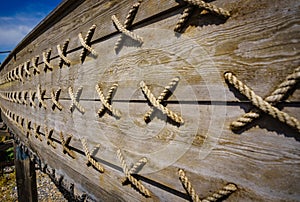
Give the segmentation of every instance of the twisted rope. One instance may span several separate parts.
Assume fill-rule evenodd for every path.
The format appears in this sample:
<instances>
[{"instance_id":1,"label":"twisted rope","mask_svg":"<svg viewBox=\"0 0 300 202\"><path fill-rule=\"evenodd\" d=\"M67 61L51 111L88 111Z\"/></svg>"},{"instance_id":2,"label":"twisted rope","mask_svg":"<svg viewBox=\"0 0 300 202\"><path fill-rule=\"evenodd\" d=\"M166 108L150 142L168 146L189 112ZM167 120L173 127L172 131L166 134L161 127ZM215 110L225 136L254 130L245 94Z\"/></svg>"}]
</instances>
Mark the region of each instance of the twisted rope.
<instances>
[{"instance_id":1,"label":"twisted rope","mask_svg":"<svg viewBox=\"0 0 300 202\"><path fill-rule=\"evenodd\" d=\"M129 171L130 174L135 174L139 172L148 161L149 160L145 157L142 158L134 164L130 170ZM126 177L121 180L121 181L123 185L127 183L126 182L128 181L128 178Z\"/></svg>"},{"instance_id":2,"label":"twisted rope","mask_svg":"<svg viewBox=\"0 0 300 202\"><path fill-rule=\"evenodd\" d=\"M63 153L66 154L66 153L71 157L74 159L75 159L75 155L76 156L74 152L75 151L73 151L69 148L69 144L71 140L72 136L70 134L65 141L64 136L62 132L60 132L60 136L61 142L63 149Z\"/></svg>"},{"instance_id":3,"label":"twisted rope","mask_svg":"<svg viewBox=\"0 0 300 202\"><path fill-rule=\"evenodd\" d=\"M31 106L36 107L35 103L34 102L35 95L36 93L31 91L30 89L29 91L29 101Z\"/></svg>"},{"instance_id":4,"label":"twisted rope","mask_svg":"<svg viewBox=\"0 0 300 202\"><path fill-rule=\"evenodd\" d=\"M151 197L150 192L146 187L145 188L143 184L131 175L128 169L125 161L120 149L117 150L117 155L121 163L123 170L123 171L125 174L125 175L132 184L133 185L143 194L147 197Z\"/></svg>"},{"instance_id":5,"label":"twisted rope","mask_svg":"<svg viewBox=\"0 0 300 202\"><path fill-rule=\"evenodd\" d=\"M7 78L8 82L11 82L12 81L11 72L10 70L7 74Z\"/></svg>"},{"instance_id":6,"label":"twisted rope","mask_svg":"<svg viewBox=\"0 0 300 202\"><path fill-rule=\"evenodd\" d=\"M141 44L143 43L143 39L136 34L131 31L127 30L120 22L115 15L111 15L113 16L111 18L117 29L125 35L138 42Z\"/></svg>"},{"instance_id":7,"label":"twisted rope","mask_svg":"<svg viewBox=\"0 0 300 202\"><path fill-rule=\"evenodd\" d=\"M71 62L66 56L66 52L69 42L69 38L68 41L67 39L63 45L63 46L62 50L59 43L57 46L57 49L59 57L60 57L59 66L60 67L62 67L64 63L65 64L68 66L70 66Z\"/></svg>"},{"instance_id":8,"label":"twisted rope","mask_svg":"<svg viewBox=\"0 0 300 202\"><path fill-rule=\"evenodd\" d=\"M27 91L22 91L21 94L21 100L23 104L27 105L27 101L26 100L27 96L25 95L27 95Z\"/></svg>"},{"instance_id":9,"label":"twisted rope","mask_svg":"<svg viewBox=\"0 0 300 202\"><path fill-rule=\"evenodd\" d=\"M166 115L174 121L180 124L184 124L184 121L181 116L178 115L162 105L155 97L151 92L144 82L145 81L141 81L140 84L140 86L142 90L146 96L147 98L153 106L160 110L162 113Z\"/></svg>"},{"instance_id":10,"label":"twisted rope","mask_svg":"<svg viewBox=\"0 0 300 202\"><path fill-rule=\"evenodd\" d=\"M23 75L23 67L24 66L20 65L18 67L18 76L20 80L20 81L24 83L24 79L22 73Z\"/></svg>"},{"instance_id":11,"label":"twisted rope","mask_svg":"<svg viewBox=\"0 0 300 202\"><path fill-rule=\"evenodd\" d=\"M19 80L20 79L18 73L18 67L14 68L12 72L13 80Z\"/></svg>"},{"instance_id":12,"label":"twisted rope","mask_svg":"<svg viewBox=\"0 0 300 202\"><path fill-rule=\"evenodd\" d=\"M231 17L230 16L230 12L224 9L216 7L215 5L208 3L205 2L201 0L182 0L184 1L191 5L193 5L199 7L200 9L204 9L211 12L221 16L225 18Z\"/></svg>"},{"instance_id":13,"label":"twisted rope","mask_svg":"<svg viewBox=\"0 0 300 202\"><path fill-rule=\"evenodd\" d=\"M127 16L126 17L124 24L124 28L127 29L131 27L138 10L140 5L141 5L142 0L138 1L137 3L133 4L133 5L129 11ZM126 35L121 35L115 44L115 47L114 48L117 53L120 49L123 43L124 37Z\"/></svg>"},{"instance_id":14,"label":"twisted rope","mask_svg":"<svg viewBox=\"0 0 300 202\"><path fill-rule=\"evenodd\" d=\"M228 196L237 190L237 186L235 184L231 184L231 183L225 186L220 190L215 193L211 196L209 196L202 200L202 202L215 202Z\"/></svg>"},{"instance_id":15,"label":"twisted rope","mask_svg":"<svg viewBox=\"0 0 300 202\"><path fill-rule=\"evenodd\" d=\"M45 65L44 70L46 73L48 68L51 72L53 69L53 67L50 63L50 62L51 48L47 53L43 52L42 56L43 54L43 61Z\"/></svg>"},{"instance_id":16,"label":"twisted rope","mask_svg":"<svg viewBox=\"0 0 300 202\"><path fill-rule=\"evenodd\" d=\"M195 10L193 6L188 6L190 7L185 8L183 12L174 29L175 32L177 32L181 33L183 28L184 28L184 26L187 22L191 16L194 11Z\"/></svg>"},{"instance_id":17,"label":"twisted rope","mask_svg":"<svg viewBox=\"0 0 300 202\"><path fill-rule=\"evenodd\" d=\"M199 197L196 192L192 186L190 181L189 180L186 176L184 170L180 169L178 170L179 178L183 186L188 193L190 197L191 197L193 202L199 202L201 201Z\"/></svg>"},{"instance_id":18,"label":"twisted rope","mask_svg":"<svg viewBox=\"0 0 300 202\"><path fill-rule=\"evenodd\" d=\"M74 106L76 106L76 107L80 112L84 113L85 111L85 109L80 105L78 99L79 101L79 95L81 92L83 88L82 86L77 89L79 90L77 90L75 95L74 96L73 89L74 88L70 87L68 89L69 95L71 99L72 103L71 102L70 108L69 106L71 113L74 109Z\"/></svg>"},{"instance_id":19,"label":"twisted rope","mask_svg":"<svg viewBox=\"0 0 300 202\"><path fill-rule=\"evenodd\" d=\"M97 112L99 116L102 116L104 113L106 109L110 111L115 117L119 118L121 117L121 113L117 110L112 107L111 102L112 98L114 95L118 86L118 84L113 84L113 85L110 89L106 98L105 98L103 93L101 89L99 84L97 84L95 88L98 94L103 105Z\"/></svg>"},{"instance_id":20,"label":"twisted rope","mask_svg":"<svg viewBox=\"0 0 300 202\"><path fill-rule=\"evenodd\" d=\"M35 137L41 141L43 140L40 134L40 130L39 132L40 128L40 125L37 125L35 122L33 126Z\"/></svg>"},{"instance_id":21,"label":"twisted rope","mask_svg":"<svg viewBox=\"0 0 300 202\"><path fill-rule=\"evenodd\" d=\"M179 178L183 186L191 198L193 202L214 202L219 201L219 200L229 196L231 194L237 190L237 186L234 184L230 183L225 186L220 190L210 196L206 197L205 199L201 200L196 192L188 178L187 178L185 173L183 169L180 169L178 170Z\"/></svg>"},{"instance_id":22,"label":"twisted rope","mask_svg":"<svg viewBox=\"0 0 300 202\"><path fill-rule=\"evenodd\" d=\"M275 106L278 102L283 101L287 99L289 94L299 81L300 79L300 67L299 67L295 69L294 73L291 74L287 76L283 82L271 93L271 95L265 98L264 101L269 102L271 105ZM260 117L261 113L262 112L256 109L254 109L239 118L230 125L232 130L239 130L243 127L252 122L256 119Z\"/></svg>"},{"instance_id":23,"label":"twisted rope","mask_svg":"<svg viewBox=\"0 0 300 202\"><path fill-rule=\"evenodd\" d=\"M161 105L162 103L162 102L171 96L173 91L174 91L180 79L178 78L180 77L175 77L164 89L162 93L161 93L157 99L157 100ZM144 119L146 123L150 122L151 120L151 118L155 110L152 106L151 109L144 115Z\"/></svg>"},{"instance_id":24,"label":"twisted rope","mask_svg":"<svg viewBox=\"0 0 300 202\"><path fill-rule=\"evenodd\" d=\"M268 114L274 118L292 127L297 129L300 133L300 124L298 120L284 112L283 112L278 109L274 107L269 103L265 101L259 96L255 94L252 90L236 78L232 73L228 72L224 75L226 80L244 95L252 102L252 104L264 112Z\"/></svg>"},{"instance_id":25,"label":"twisted rope","mask_svg":"<svg viewBox=\"0 0 300 202\"><path fill-rule=\"evenodd\" d=\"M81 138L81 143L82 143L85 154L88 160L88 163L91 163L93 167L97 169L99 172L103 173L104 171L104 170L103 166L92 157L91 154L88 149L87 142L85 138Z\"/></svg>"},{"instance_id":26,"label":"twisted rope","mask_svg":"<svg viewBox=\"0 0 300 202\"><path fill-rule=\"evenodd\" d=\"M48 128L46 125L44 129L47 142L48 145L51 145L55 150L56 148L56 144L53 142L52 137L54 129L52 129L48 130Z\"/></svg>"},{"instance_id":27,"label":"twisted rope","mask_svg":"<svg viewBox=\"0 0 300 202\"><path fill-rule=\"evenodd\" d=\"M16 100L18 104L22 104L24 103L20 100L21 98L21 92L15 92Z\"/></svg>"},{"instance_id":28,"label":"twisted rope","mask_svg":"<svg viewBox=\"0 0 300 202\"><path fill-rule=\"evenodd\" d=\"M58 88L54 94L54 92L52 89L51 94L51 99L53 103L52 109L54 110L56 106L60 111L61 111L63 107L62 106L58 101L59 100L59 96L61 91L61 88L59 88L59 90Z\"/></svg>"},{"instance_id":29,"label":"twisted rope","mask_svg":"<svg viewBox=\"0 0 300 202\"><path fill-rule=\"evenodd\" d=\"M32 58L32 66L34 69L34 74L38 73L39 75L40 71L38 67L37 68L39 57L40 56L35 56L37 57Z\"/></svg>"},{"instance_id":30,"label":"twisted rope","mask_svg":"<svg viewBox=\"0 0 300 202\"><path fill-rule=\"evenodd\" d=\"M43 92L41 92L41 88L40 84L38 84L37 89L37 97L40 104L40 105L46 109L47 107L46 103L44 101L44 95L46 90L43 90Z\"/></svg>"},{"instance_id":31,"label":"twisted rope","mask_svg":"<svg viewBox=\"0 0 300 202\"><path fill-rule=\"evenodd\" d=\"M80 59L82 63L84 62L87 52L88 51L94 55L95 56L97 56L98 55L96 51L91 47L91 40L93 35L96 28L96 24L92 25L87 34L84 40L81 32L80 34L79 32L78 36L81 44L84 48L81 53L80 55Z\"/></svg>"},{"instance_id":32,"label":"twisted rope","mask_svg":"<svg viewBox=\"0 0 300 202\"><path fill-rule=\"evenodd\" d=\"M30 59L29 61L28 59L28 61L24 63L24 68L26 75L27 76L31 76L31 74L29 70Z\"/></svg>"}]
</instances>

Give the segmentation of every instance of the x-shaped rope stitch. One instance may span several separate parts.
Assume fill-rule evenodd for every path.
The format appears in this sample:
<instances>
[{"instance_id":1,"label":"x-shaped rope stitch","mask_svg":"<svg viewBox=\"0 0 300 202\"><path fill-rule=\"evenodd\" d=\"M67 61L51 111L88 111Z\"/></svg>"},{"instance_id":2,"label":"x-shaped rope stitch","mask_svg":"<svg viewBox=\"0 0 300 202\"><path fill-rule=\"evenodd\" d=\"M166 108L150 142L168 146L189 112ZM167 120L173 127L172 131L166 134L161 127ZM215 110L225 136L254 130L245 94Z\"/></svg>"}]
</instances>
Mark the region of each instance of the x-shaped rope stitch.
<instances>
[{"instance_id":1,"label":"x-shaped rope stitch","mask_svg":"<svg viewBox=\"0 0 300 202\"><path fill-rule=\"evenodd\" d=\"M44 98L46 91L47 90L41 90L41 86L42 85L38 84L37 91L37 97L40 104L40 106L44 107L45 109L47 108L46 101L45 103Z\"/></svg>"},{"instance_id":2,"label":"x-shaped rope stitch","mask_svg":"<svg viewBox=\"0 0 300 202\"><path fill-rule=\"evenodd\" d=\"M59 65L60 69L63 65L63 64L67 64L65 65L70 66L71 62L66 56L67 54L66 52L68 47L69 41L69 39L67 39L64 43L62 48L61 50L60 44L57 45L57 49L59 57L60 57Z\"/></svg>"},{"instance_id":3,"label":"x-shaped rope stitch","mask_svg":"<svg viewBox=\"0 0 300 202\"><path fill-rule=\"evenodd\" d=\"M300 80L300 67L299 67L295 69L294 73L291 74L287 76L283 82L267 97L264 100L274 106L276 106L277 103L281 101L285 101L286 100L293 89ZM232 130L237 131L241 129L248 124L252 122L256 119L260 117L262 111L255 109L254 109L239 118L235 121L231 123L231 128Z\"/></svg>"},{"instance_id":4,"label":"x-shaped rope stitch","mask_svg":"<svg viewBox=\"0 0 300 202\"><path fill-rule=\"evenodd\" d=\"M50 63L50 59L51 51L53 50L49 49L46 54L44 51L43 54L43 61L45 65L44 68L44 70L46 73L48 68L51 72L53 69L53 67Z\"/></svg>"},{"instance_id":5,"label":"x-shaped rope stitch","mask_svg":"<svg viewBox=\"0 0 300 202\"><path fill-rule=\"evenodd\" d=\"M172 94L172 93L175 89L180 79L178 78L180 77L175 77L164 89L161 93L159 97L158 96L157 101L161 104L169 98ZM150 122L155 111L155 108L151 107L151 109L144 115L144 119L146 123Z\"/></svg>"},{"instance_id":6,"label":"x-shaped rope stitch","mask_svg":"<svg viewBox=\"0 0 300 202\"><path fill-rule=\"evenodd\" d=\"M41 134L40 129L40 125L38 125L35 123L34 122L33 127L35 137L41 141L42 141L42 138L40 132Z\"/></svg>"},{"instance_id":7,"label":"x-shaped rope stitch","mask_svg":"<svg viewBox=\"0 0 300 202\"><path fill-rule=\"evenodd\" d=\"M91 47L91 40L96 28L96 26L95 24L91 26L91 27L87 33L85 39L83 39L82 33L79 33L78 35L80 42L83 47L83 49L80 55L81 64L82 63L83 63L86 57L87 53L88 52L92 53L95 57L96 56L98 55L96 51Z\"/></svg>"},{"instance_id":8,"label":"x-shaped rope stitch","mask_svg":"<svg viewBox=\"0 0 300 202\"><path fill-rule=\"evenodd\" d=\"M149 160L145 157L143 157L132 166L129 171L130 174L137 174L144 166L148 161ZM126 177L121 180L121 181L124 186L129 180L128 177Z\"/></svg>"},{"instance_id":9,"label":"x-shaped rope stitch","mask_svg":"<svg viewBox=\"0 0 300 202\"><path fill-rule=\"evenodd\" d=\"M53 141L52 137L54 130L55 129L50 129L49 131L47 126L45 126L44 129L47 142L48 145L50 145L55 149L56 149L56 145Z\"/></svg>"},{"instance_id":10,"label":"x-shaped rope stitch","mask_svg":"<svg viewBox=\"0 0 300 202\"><path fill-rule=\"evenodd\" d=\"M144 82L145 81L141 81L140 83L140 87L151 104L159 110L164 114L168 116L171 119L177 123L182 124L184 124L184 121L181 116L178 115L167 108L161 104L159 100L155 98L155 97L151 92Z\"/></svg>"},{"instance_id":11,"label":"x-shaped rope stitch","mask_svg":"<svg viewBox=\"0 0 300 202\"><path fill-rule=\"evenodd\" d=\"M36 105L34 101L36 93L30 90L29 90L28 94L29 92L29 101L31 106L36 107Z\"/></svg>"},{"instance_id":12,"label":"x-shaped rope stitch","mask_svg":"<svg viewBox=\"0 0 300 202\"><path fill-rule=\"evenodd\" d=\"M151 195L149 190L145 187L144 186L141 182L132 176L129 170L125 161L122 153L120 149L117 150L117 155L121 163L123 170L124 173L126 178L128 178L128 179L132 184L133 185L143 194L147 197L150 197Z\"/></svg>"},{"instance_id":13,"label":"x-shaped rope stitch","mask_svg":"<svg viewBox=\"0 0 300 202\"><path fill-rule=\"evenodd\" d=\"M22 103L26 105L27 105L27 100L26 102L27 95L27 91L22 91L21 93Z\"/></svg>"},{"instance_id":14,"label":"x-shaped rope stitch","mask_svg":"<svg viewBox=\"0 0 300 202\"><path fill-rule=\"evenodd\" d=\"M69 95L71 99L72 102L69 108L72 113L75 107L82 113L86 112L85 111L85 110L79 103L79 98L83 88L82 86L80 87L79 87L74 96L73 89L74 88L70 87L68 89Z\"/></svg>"},{"instance_id":15,"label":"x-shaped rope stitch","mask_svg":"<svg viewBox=\"0 0 300 202\"><path fill-rule=\"evenodd\" d=\"M27 119L25 119L25 130L24 134L25 132L27 139L31 134L31 128L32 130L31 125L31 121L30 121Z\"/></svg>"},{"instance_id":16,"label":"x-shaped rope stitch","mask_svg":"<svg viewBox=\"0 0 300 202\"><path fill-rule=\"evenodd\" d=\"M115 15L111 15L113 16L111 18L116 28L122 33L135 41L136 41L140 44L144 43L143 42L143 39L139 36L133 32L131 31L130 31L123 26L120 22Z\"/></svg>"},{"instance_id":17,"label":"x-shaped rope stitch","mask_svg":"<svg viewBox=\"0 0 300 202\"><path fill-rule=\"evenodd\" d=\"M19 76L18 71L18 67L17 67L15 68L14 68L12 72L13 80L19 80L20 79Z\"/></svg>"},{"instance_id":18,"label":"x-shaped rope stitch","mask_svg":"<svg viewBox=\"0 0 300 202\"><path fill-rule=\"evenodd\" d=\"M218 201L223 198L227 197L231 194L237 190L237 186L234 184L230 183L225 186L220 190L216 192L212 195L205 198L206 199L201 200L196 192L188 178L187 178L185 173L183 169L179 169L178 172L179 178L184 188L187 192L191 198L193 202L213 202Z\"/></svg>"},{"instance_id":19,"label":"x-shaped rope stitch","mask_svg":"<svg viewBox=\"0 0 300 202\"><path fill-rule=\"evenodd\" d=\"M100 117L103 116L107 109L108 110L116 117L119 118L121 117L121 113L117 110L113 108L111 104L112 100L113 97L117 89L118 85L119 84L113 84L113 85L110 89L106 97L104 97L103 91L101 89L99 84L97 84L96 87L95 87L98 94L103 105L97 112Z\"/></svg>"},{"instance_id":20,"label":"x-shaped rope stitch","mask_svg":"<svg viewBox=\"0 0 300 202\"><path fill-rule=\"evenodd\" d=\"M38 67L37 68L38 64L39 56L34 56L36 57L32 58L32 66L34 70L34 73L35 75L40 73L40 71Z\"/></svg>"},{"instance_id":21,"label":"x-shaped rope stitch","mask_svg":"<svg viewBox=\"0 0 300 202\"><path fill-rule=\"evenodd\" d=\"M21 82L24 83L23 72L23 65L19 65L18 68L18 76Z\"/></svg>"},{"instance_id":22,"label":"x-shaped rope stitch","mask_svg":"<svg viewBox=\"0 0 300 202\"><path fill-rule=\"evenodd\" d=\"M182 32L184 26L187 22L191 16L193 12L195 7L199 7L202 11L203 9L216 14L226 19L229 17L230 17L230 12L225 10L221 8L219 8L212 4L204 2L205 1L199 0L182 0L188 3L190 5L186 8L185 8L181 17L178 21L174 29L175 32Z\"/></svg>"},{"instance_id":23,"label":"x-shaped rope stitch","mask_svg":"<svg viewBox=\"0 0 300 202\"><path fill-rule=\"evenodd\" d=\"M21 100L21 92L16 91L15 94L16 100L18 104L22 104L23 102Z\"/></svg>"},{"instance_id":24,"label":"x-shaped rope stitch","mask_svg":"<svg viewBox=\"0 0 300 202\"><path fill-rule=\"evenodd\" d=\"M91 154L88 149L87 142L85 138L81 138L81 141L83 146L84 152L86 156L88 161L87 164L88 165L90 164L100 172L102 173L104 172L104 168L103 167L100 163L95 160L95 159Z\"/></svg>"},{"instance_id":25,"label":"x-shaped rope stitch","mask_svg":"<svg viewBox=\"0 0 300 202\"><path fill-rule=\"evenodd\" d=\"M29 70L30 60L29 60L25 62L24 63L24 68L26 75L26 77L30 77L31 75L30 71Z\"/></svg>"},{"instance_id":26,"label":"x-shaped rope stitch","mask_svg":"<svg viewBox=\"0 0 300 202\"><path fill-rule=\"evenodd\" d=\"M63 153L66 154L66 153L71 157L74 159L75 159L75 155L74 151L73 151L68 147L70 147L69 144L72 138L72 135L69 135L66 139L65 141L64 136L62 132L60 132L60 136L61 142L63 149Z\"/></svg>"},{"instance_id":27,"label":"x-shaped rope stitch","mask_svg":"<svg viewBox=\"0 0 300 202\"><path fill-rule=\"evenodd\" d=\"M288 125L296 129L300 132L300 124L298 120L284 112L280 111L278 108L274 107L268 102L264 100L259 96L254 93L250 88L240 81L233 74L229 72L226 72L224 76L227 82L228 82L236 88L241 93L249 99L252 103L255 106L262 111L268 114L279 121Z\"/></svg>"},{"instance_id":28,"label":"x-shaped rope stitch","mask_svg":"<svg viewBox=\"0 0 300 202\"><path fill-rule=\"evenodd\" d=\"M61 88L59 88L59 90L58 88L54 94L54 90L51 91L51 99L53 103L52 109L54 112L55 108L57 108L61 111L63 107L62 106L58 101L59 100L59 96L61 91Z\"/></svg>"},{"instance_id":29,"label":"x-shaped rope stitch","mask_svg":"<svg viewBox=\"0 0 300 202\"><path fill-rule=\"evenodd\" d=\"M124 23L124 27L125 29L129 29L131 27L137 12L142 1L143 0L141 0L139 1L133 5L129 11L127 17L126 15L126 19ZM115 44L114 50L118 53L121 48L121 47L123 43L124 37L125 35L122 34L119 38Z\"/></svg>"}]
</instances>

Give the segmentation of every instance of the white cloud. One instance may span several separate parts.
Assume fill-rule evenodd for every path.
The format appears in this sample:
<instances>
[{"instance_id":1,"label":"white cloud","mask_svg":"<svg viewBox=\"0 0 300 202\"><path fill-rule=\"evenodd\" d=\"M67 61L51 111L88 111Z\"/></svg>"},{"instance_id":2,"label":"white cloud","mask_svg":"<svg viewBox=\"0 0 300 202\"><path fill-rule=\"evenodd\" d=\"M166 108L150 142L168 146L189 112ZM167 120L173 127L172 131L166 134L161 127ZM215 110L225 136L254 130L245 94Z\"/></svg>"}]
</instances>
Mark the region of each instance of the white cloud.
<instances>
[{"instance_id":1,"label":"white cloud","mask_svg":"<svg viewBox=\"0 0 300 202\"><path fill-rule=\"evenodd\" d=\"M24 25L13 25L15 26L10 26L4 27L6 26L0 26L0 46L15 46L31 31L32 27Z\"/></svg>"},{"instance_id":2,"label":"white cloud","mask_svg":"<svg viewBox=\"0 0 300 202\"><path fill-rule=\"evenodd\" d=\"M21 15L16 15L18 16L0 16L0 47L11 47L12 50L38 23L41 19L40 18Z\"/></svg>"}]
</instances>

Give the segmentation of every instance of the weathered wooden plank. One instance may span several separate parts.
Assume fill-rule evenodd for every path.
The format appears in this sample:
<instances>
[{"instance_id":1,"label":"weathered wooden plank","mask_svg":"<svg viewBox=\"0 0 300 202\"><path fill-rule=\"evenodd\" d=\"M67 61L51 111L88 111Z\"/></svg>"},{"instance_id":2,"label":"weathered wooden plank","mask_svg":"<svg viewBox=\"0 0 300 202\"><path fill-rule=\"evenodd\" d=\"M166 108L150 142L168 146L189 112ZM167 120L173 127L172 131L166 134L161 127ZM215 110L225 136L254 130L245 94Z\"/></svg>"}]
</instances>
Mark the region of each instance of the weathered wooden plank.
<instances>
[{"instance_id":1,"label":"weathered wooden plank","mask_svg":"<svg viewBox=\"0 0 300 202\"><path fill-rule=\"evenodd\" d=\"M62 112L50 110L51 101L46 99L47 109L37 108L1 101L2 106L43 126L53 127L56 131L53 136L59 144L59 131L74 135L70 145L79 152L77 162L63 154L61 149L54 149L33 137L29 138L30 143L42 157L46 147L47 156L42 159L55 168L55 162L60 161L59 171L71 179L75 179L86 161L80 141L81 137L86 136L90 145L94 146L100 143L100 150L95 157L102 162L109 171L103 175L103 183L108 186L97 193L99 181L92 176L99 175L96 171L84 173L78 181L84 181L83 189L100 198L110 199L112 191L125 189L116 178L121 176L120 163L116 157L117 147L122 147L126 152L126 158L129 164L133 163L145 154L164 148L171 144L182 146L189 146L182 156L174 152L176 159L171 163L168 155L155 156L147 155L150 161L142 171L142 180L151 191L162 200L173 196L178 201L178 197L187 198L176 173L178 168L184 168L201 198L222 187L228 182L236 183L240 191L230 196L230 200L292 200L297 200L299 194L297 190L299 178L299 134L274 119L264 115L257 125L239 135L233 133L228 129L231 122L253 107L238 93L227 85L222 77L225 71L231 71L258 94L264 97L271 93L279 83L299 65L298 38L299 12L293 1L259 2L255 1L249 2L216 1L216 4L234 12L225 24L205 26L198 16L194 16L185 32L187 39L182 35L178 37L171 31L178 20L180 8L154 17L151 22L141 21L134 31L145 38L142 48L126 47L116 56L113 47L119 36L113 35L95 42L93 46L100 55L96 58L88 56L83 66L79 64L80 49L67 55L75 63L69 68L58 68L58 58L51 59L55 70L31 78L24 83L12 82L0 86L1 91L35 90L38 84L47 89L45 97L49 98L50 89L62 88L60 100L64 108ZM179 75L181 79L167 107L182 115L185 121L183 126L177 127L158 118L147 124L142 120L149 107L138 85L143 79L157 97L173 77ZM112 105L123 113L119 120L106 114L98 119L96 112L102 106L94 86L100 81L105 96L113 82L118 82L119 86ZM76 109L71 113L68 109L71 103L68 93L69 85L76 91L82 85L83 91L79 101L87 111L82 114ZM299 109L298 105L299 95L296 90L289 99L292 103L283 103L284 111L299 119ZM126 200L139 200L144 199L128 186L129 195L119 192L115 194ZM111 13L104 13L98 16L106 22ZM90 21L85 21L86 25L79 28L83 30L88 30ZM71 38L77 40L72 46L78 46L77 31ZM68 27L56 28L50 31L56 33ZM84 16L90 8L86 3L86 10L78 16ZM293 183L282 183L282 179L291 179ZM58 36L49 46L55 47ZM137 15L145 16L145 8ZM118 10L119 3L110 8ZM58 155L57 160L48 157ZM109 22L108 30L114 28ZM93 8L97 8L103 4L99 3ZM40 45L39 51L46 47ZM120 15L127 15L125 10ZM188 138L175 139L179 136ZM16 126L9 125L17 131ZM275 3L279 8L274 10ZM155 6L149 10L157 10ZM100 24L102 20L94 20ZM273 178L274 174L281 178ZM43 69L44 64L38 66ZM67 166L74 165L74 169ZM164 29L162 35L160 29Z\"/></svg>"}]
</instances>

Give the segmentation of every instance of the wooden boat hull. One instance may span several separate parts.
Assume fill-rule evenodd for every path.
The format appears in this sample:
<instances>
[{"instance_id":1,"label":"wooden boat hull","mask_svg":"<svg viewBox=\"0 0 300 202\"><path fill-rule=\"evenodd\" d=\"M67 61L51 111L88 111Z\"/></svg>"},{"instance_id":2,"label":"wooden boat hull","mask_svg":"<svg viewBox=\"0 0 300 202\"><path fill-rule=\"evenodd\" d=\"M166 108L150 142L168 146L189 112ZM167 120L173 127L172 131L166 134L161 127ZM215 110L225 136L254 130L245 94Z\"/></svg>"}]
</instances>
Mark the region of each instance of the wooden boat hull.
<instances>
[{"instance_id":1,"label":"wooden boat hull","mask_svg":"<svg viewBox=\"0 0 300 202\"><path fill-rule=\"evenodd\" d=\"M299 197L299 129L297 125L299 117L299 90L296 89L299 76L299 3L292 1L238 1L216 0L210 4L230 12L230 17L219 16L214 10L197 8L183 2L169 1L143 1L137 10L133 23L128 29L133 30L136 40L121 34L112 21L113 14L123 23L135 1L65 1L21 42L1 66L1 109L3 119L15 136L21 147L35 159L57 184L65 189L73 200L86 197L90 200L117 201L179 201L217 198L216 194L229 201L298 201ZM237 132L230 129L231 123L254 108L258 101L247 98L248 94L235 87L235 81L229 72L263 98L267 98L290 75L294 75L293 85L276 107L297 121L284 123L266 107L256 107L261 117ZM184 26L180 33L173 32L185 9L190 6L196 8ZM115 45L122 36L120 47L116 50ZM152 110L149 121L144 115ZM196 192L191 195L191 185ZM140 169L130 171L135 166Z\"/></svg>"}]
</instances>

